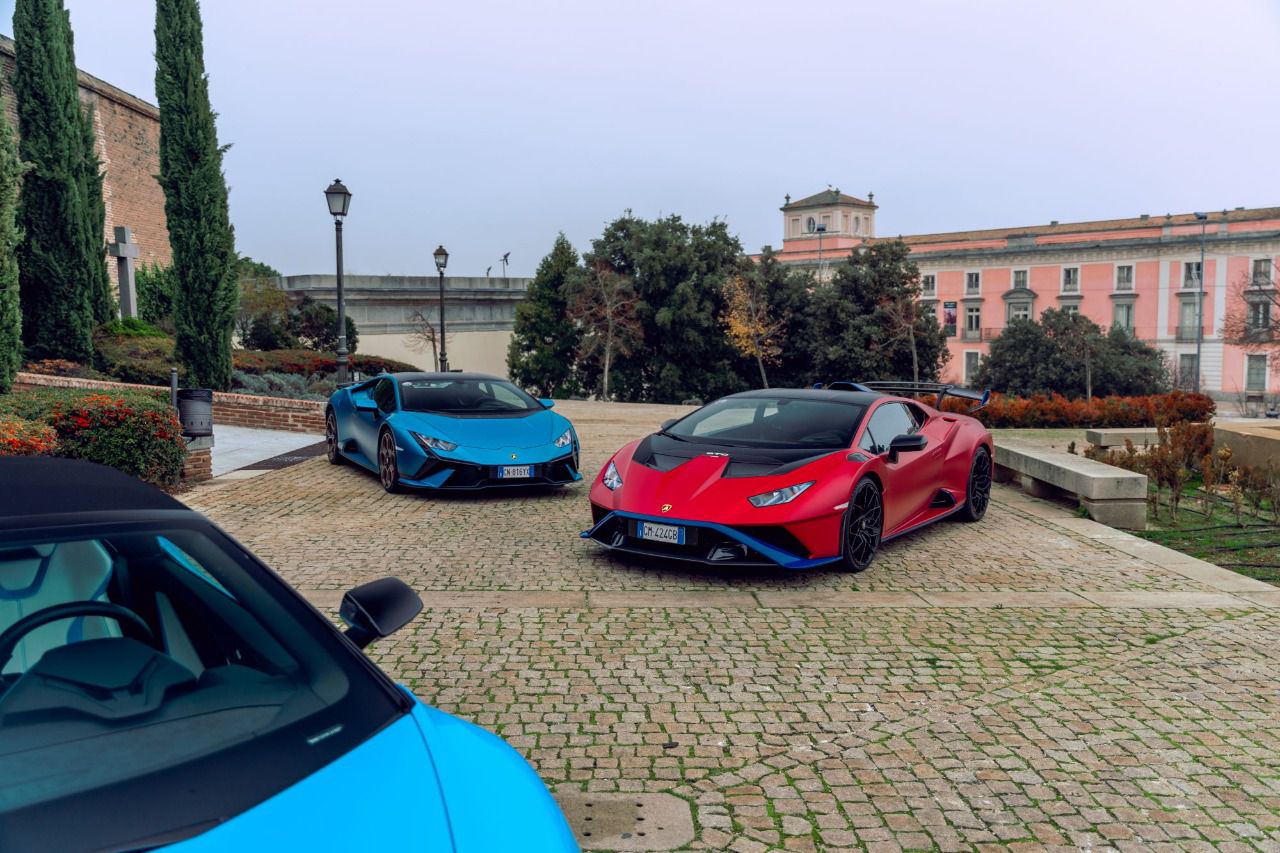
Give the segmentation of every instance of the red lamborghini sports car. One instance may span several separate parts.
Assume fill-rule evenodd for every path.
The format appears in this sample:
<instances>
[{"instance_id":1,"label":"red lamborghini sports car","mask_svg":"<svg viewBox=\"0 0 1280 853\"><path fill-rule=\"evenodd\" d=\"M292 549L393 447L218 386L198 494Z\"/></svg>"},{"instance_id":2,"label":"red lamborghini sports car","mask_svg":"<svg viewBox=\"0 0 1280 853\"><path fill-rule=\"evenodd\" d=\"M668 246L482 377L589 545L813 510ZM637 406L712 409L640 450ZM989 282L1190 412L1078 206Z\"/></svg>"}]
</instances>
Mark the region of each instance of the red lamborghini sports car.
<instances>
[{"instance_id":1,"label":"red lamborghini sports car","mask_svg":"<svg viewBox=\"0 0 1280 853\"><path fill-rule=\"evenodd\" d=\"M951 515L973 523L983 518L990 499L993 443L985 427L973 417L938 410L945 395L976 401L973 412L985 405L989 393L930 383L834 383L809 389L765 389L726 396L623 447L607 463L589 490L594 525L581 535L618 552L728 566L780 566L797 570L827 565L855 572L867 568L881 543ZM915 396L936 393L936 408L915 400Z\"/></svg>"}]
</instances>

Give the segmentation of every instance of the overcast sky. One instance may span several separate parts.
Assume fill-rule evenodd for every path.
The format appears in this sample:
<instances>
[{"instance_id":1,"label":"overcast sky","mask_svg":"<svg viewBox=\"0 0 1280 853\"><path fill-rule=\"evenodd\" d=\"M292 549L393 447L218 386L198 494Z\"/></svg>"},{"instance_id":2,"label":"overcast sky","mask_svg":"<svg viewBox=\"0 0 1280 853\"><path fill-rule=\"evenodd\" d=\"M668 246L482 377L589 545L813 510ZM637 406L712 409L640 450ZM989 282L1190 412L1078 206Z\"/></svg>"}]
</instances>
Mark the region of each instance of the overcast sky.
<instances>
[{"instance_id":1,"label":"overcast sky","mask_svg":"<svg viewBox=\"0 0 1280 853\"><path fill-rule=\"evenodd\" d=\"M439 242L451 250L450 273L479 275L510 250L512 275L530 274L560 229L581 249L626 208L646 218L675 212L694 222L723 216L748 250L781 242L780 203L833 185L854 195L876 194L880 236L1280 203L1276 147L1280 134L1280 4L1272 0L1074 0L1051 3L1016 0L797 4L732 0L628 2L422 2L416 0L218 0L204 4L206 62L221 141L233 145L225 161L239 250L292 274L332 269L332 230L321 192L337 176L354 191L346 232L347 270L372 274L433 272L430 254ZM80 68L153 102L153 0L68 0ZM0 14L10 23L14 0L0 0Z\"/></svg>"}]
</instances>

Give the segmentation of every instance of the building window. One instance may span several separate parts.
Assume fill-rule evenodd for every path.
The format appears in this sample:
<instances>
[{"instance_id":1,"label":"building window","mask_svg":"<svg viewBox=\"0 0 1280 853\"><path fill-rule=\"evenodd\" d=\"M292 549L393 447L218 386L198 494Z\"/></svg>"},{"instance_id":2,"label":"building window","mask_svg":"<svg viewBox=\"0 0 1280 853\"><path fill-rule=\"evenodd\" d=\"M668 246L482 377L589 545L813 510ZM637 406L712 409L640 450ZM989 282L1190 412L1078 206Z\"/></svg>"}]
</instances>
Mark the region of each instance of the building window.
<instances>
[{"instance_id":1,"label":"building window","mask_svg":"<svg viewBox=\"0 0 1280 853\"><path fill-rule=\"evenodd\" d=\"M1069 316L1075 316L1079 315L1079 305L1073 304L1069 304L1067 305L1063 305L1060 310L1062 314Z\"/></svg>"},{"instance_id":2,"label":"building window","mask_svg":"<svg viewBox=\"0 0 1280 853\"><path fill-rule=\"evenodd\" d=\"M1266 287L1271 285L1272 279L1272 263L1271 259L1255 259L1252 264L1252 285L1256 287Z\"/></svg>"},{"instance_id":3,"label":"building window","mask_svg":"<svg viewBox=\"0 0 1280 853\"><path fill-rule=\"evenodd\" d=\"M823 214L821 217L821 225L823 226L822 230L826 231L830 231L831 225L831 218L830 214Z\"/></svg>"},{"instance_id":4,"label":"building window","mask_svg":"<svg viewBox=\"0 0 1280 853\"><path fill-rule=\"evenodd\" d=\"M1008 317L1008 321L1017 320L1030 320L1031 316L1031 307L1030 303L1024 302L1015 302L1009 304Z\"/></svg>"},{"instance_id":5,"label":"building window","mask_svg":"<svg viewBox=\"0 0 1280 853\"><path fill-rule=\"evenodd\" d=\"M1194 353L1179 354L1177 384L1181 389L1186 390L1195 387L1198 372L1197 357Z\"/></svg>"},{"instance_id":6,"label":"building window","mask_svg":"<svg viewBox=\"0 0 1280 853\"><path fill-rule=\"evenodd\" d=\"M1182 285L1184 289L1198 289L1200 285L1202 272L1201 265L1199 261L1184 263L1184 273Z\"/></svg>"},{"instance_id":7,"label":"building window","mask_svg":"<svg viewBox=\"0 0 1280 853\"><path fill-rule=\"evenodd\" d=\"M1028 270L1013 270L1012 285L1013 289L1023 290L1028 288Z\"/></svg>"},{"instance_id":8,"label":"building window","mask_svg":"<svg viewBox=\"0 0 1280 853\"><path fill-rule=\"evenodd\" d=\"M816 232L817 228L817 223L813 216L809 216L806 223L808 233L812 233Z\"/></svg>"},{"instance_id":9,"label":"building window","mask_svg":"<svg viewBox=\"0 0 1280 853\"><path fill-rule=\"evenodd\" d=\"M1126 302L1116 303L1113 308L1113 326L1132 332L1134 327L1133 323L1134 313L1134 307L1132 303Z\"/></svg>"},{"instance_id":10,"label":"building window","mask_svg":"<svg viewBox=\"0 0 1280 853\"><path fill-rule=\"evenodd\" d=\"M1247 355L1245 384L1247 391L1265 392L1266 388L1267 355Z\"/></svg>"},{"instance_id":11,"label":"building window","mask_svg":"<svg viewBox=\"0 0 1280 853\"><path fill-rule=\"evenodd\" d=\"M926 274L921 277L921 287L922 295L927 296L933 296L936 292L936 276L933 274Z\"/></svg>"},{"instance_id":12,"label":"building window","mask_svg":"<svg viewBox=\"0 0 1280 853\"><path fill-rule=\"evenodd\" d=\"M1120 265L1116 267L1116 276L1115 289L1118 291L1132 291L1134 287L1134 267L1131 265Z\"/></svg>"},{"instance_id":13,"label":"building window","mask_svg":"<svg viewBox=\"0 0 1280 853\"><path fill-rule=\"evenodd\" d=\"M964 355L964 381L965 385L969 385L975 380L980 367L981 353L977 351L966 351Z\"/></svg>"},{"instance_id":14,"label":"building window","mask_svg":"<svg viewBox=\"0 0 1280 853\"><path fill-rule=\"evenodd\" d=\"M855 215L854 220L854 233L858 234L862 233L862 225L861 218Z\"/></svg>"},{"instance_id":15,"label":"building window","mask_svg":"<svg viewBox=\"0 0 1280 853\"><path fill-rule=\"evenodd\" d=\"M980 294L981 276L980 272L970 272L966 274L966 287L965 291L966 295L976 295Z\"/></svg>"},{"instance_id":16,"label":"building window","mask_svg":"<svg viewBox=\"0 0 1280 853\"><path fill-rule=\"evenodd\" d=\"M964 340L981 340L981 306L967 306L965 310L965 315Z\"/></svg>"},{"instance_id":17,"label":"building window","mask_svg":"<svg viewBox=\"0 0 1280 853\"><path fill-rule=\"evenodd\" d=\"M799 217L793 217L791 220L791 236L799 236L801 232L801 221Z\"/></svg>"},{"instance_id":18,"label":"building window","mask_svg":"<svg viewBox=\"0 0 1280 853\"><path fill-rule=\"evenodd\" d=\"M1079 293L1079 267L1070 267L1062 269L1062 293Z\"/></svg>"},{"instance_id":19,"label":"building window","mask_svg":"<svg viewBox=\"0 0 1280 853\"><path fill-rule=\"evenodd\" d=\"M1251 302L1248 306L1248 327L1250 331L1265 330L1269 328L1271 324L1271 314L1270 310L1271 306L1269 302L1261 301L1263 302Z\"/></svg>"},{"instance_id":20,"label":"building window","mask_svg":"<svg viewBox=\"0 0 1280 853\"><path fill-rule=\"evenodd\" d=\"M1179 310L1179 323L1177 328L1176 339L1182 341L1193 341L1197 339L1198 323L1197 306L1194 300L1186 300L1181 303Z\"/></svg>"}]
</instances>

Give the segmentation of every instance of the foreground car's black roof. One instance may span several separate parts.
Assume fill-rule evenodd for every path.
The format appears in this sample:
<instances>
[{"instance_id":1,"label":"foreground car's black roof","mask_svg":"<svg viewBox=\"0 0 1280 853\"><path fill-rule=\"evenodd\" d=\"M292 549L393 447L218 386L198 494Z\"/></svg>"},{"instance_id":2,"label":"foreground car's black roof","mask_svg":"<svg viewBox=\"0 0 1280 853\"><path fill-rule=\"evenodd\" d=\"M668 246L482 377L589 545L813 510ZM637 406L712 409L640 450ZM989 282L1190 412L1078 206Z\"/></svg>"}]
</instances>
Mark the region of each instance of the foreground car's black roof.
<instances>
[{"instance_id":1,"label":"foreground car's black roof","mask_svg":"<svg viewBox=\"0 0 1280 853\"><path fill-rule=\"evenodd\" d=\"M45 457L0 457L0 519L105 511L154 510L186 510L185 506L170 496L132 476L111 468L86 461Z\"/></svg>"},{"instance_id":2,"label":"foreground car's black roof","mask_svg":"<svg viewBox=\"0 0 1280 853\"><path fill-rule=\"evenodd\" d=\"M728 395L733 398L801 399L811 399L853 403L867 405L888 395L882 393L821 389L772 388L774 389L759 389Z\"/></svg>"}]
</instances>

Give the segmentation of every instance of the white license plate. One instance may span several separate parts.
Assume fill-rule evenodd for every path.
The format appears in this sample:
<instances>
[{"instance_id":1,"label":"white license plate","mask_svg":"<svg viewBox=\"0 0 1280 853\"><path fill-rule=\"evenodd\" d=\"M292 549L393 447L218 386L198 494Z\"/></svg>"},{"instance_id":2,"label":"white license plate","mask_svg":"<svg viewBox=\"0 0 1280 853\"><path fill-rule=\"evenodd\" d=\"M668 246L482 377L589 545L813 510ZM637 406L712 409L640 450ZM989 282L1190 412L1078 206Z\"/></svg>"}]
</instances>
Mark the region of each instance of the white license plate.
<instances>
[{"instance_id":1,"label":"white license plate","mask_svg":"<svg viewBox=\"0 0 1280 853\"><path fill-rule=\"evenodd\" d=\"M524 466L504 466L499 469L499 477L504 479L513 478L528 478L532 477L532 466L526 465Z\"/></svg>"},{"instance_id":2,"label":"white license plate","mask_svg":"<svg viewBox=\"0 0 1280 853\"><path fill-rule=\"evenodd\" d=\"M681 545L685 544L685 528L676 526L646 523L637 521L638 537L644 540Z\"/></svg>"}]
</instances>

